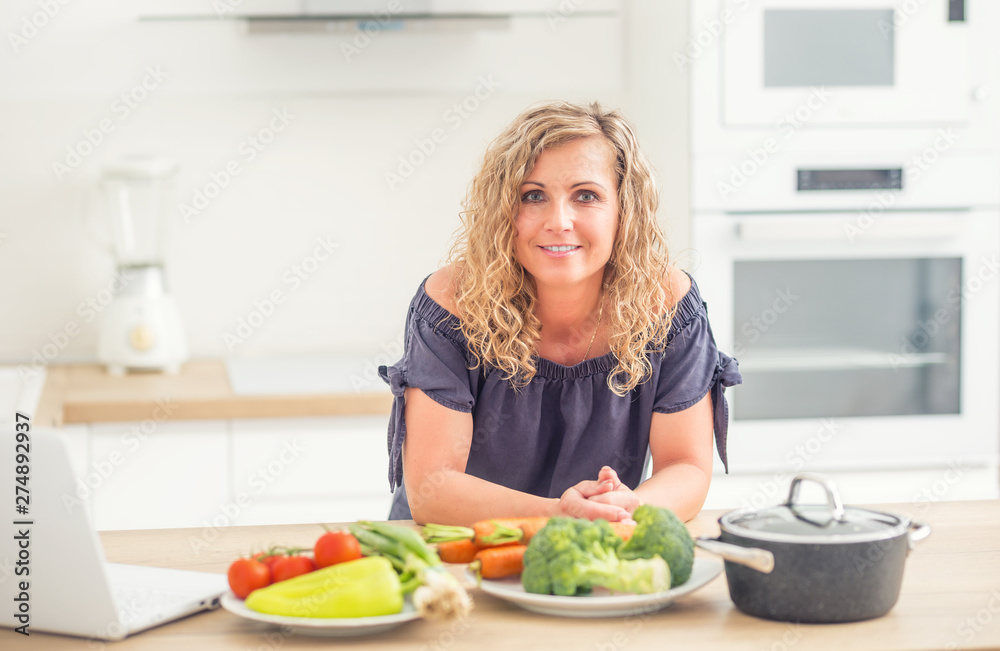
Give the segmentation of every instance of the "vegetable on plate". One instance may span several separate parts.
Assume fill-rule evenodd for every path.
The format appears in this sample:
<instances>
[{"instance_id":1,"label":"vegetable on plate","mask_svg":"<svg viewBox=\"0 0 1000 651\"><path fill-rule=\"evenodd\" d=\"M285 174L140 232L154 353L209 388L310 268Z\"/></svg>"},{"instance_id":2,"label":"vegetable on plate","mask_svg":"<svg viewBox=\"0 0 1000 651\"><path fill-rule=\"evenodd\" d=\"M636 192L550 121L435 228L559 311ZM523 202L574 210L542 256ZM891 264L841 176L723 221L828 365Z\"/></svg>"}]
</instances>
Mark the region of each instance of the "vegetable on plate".
<instances>
[{"instance_id":1,"label":"vegetable on plate","mask_svg":"<svg viewBox=\"0 0 1000 651\"><path fill-rule=\"evenodd\" d=\"M241 599L246 598L252 591L268 586L271 582L271 572L266 564L254 558L242 558L233 562L228 569L227 576L230 587L235 595Z\"/></svg>"},{"instance_id":2,"label":"vegetable on plate","mask_svg":"<svg viewBox=\"0 0 1000 651\"><path fill-rule=\"evenodd\" d=\"M666 561L658 556L648 559L623 560L617 553L622 542L607 521L555 517L532 539L523 557L524 568L521 578L525 592L566 596L588 594L596 587L603 587L616 592L643 594L668 590L671 584L670 569Z\"/></svg>"},{"instance_id":3,"label":"vegetable on plate","mask_svg":"<svg viewBox=\"0 0 1000 651\"><path fill-rule=\"evenodd\" d=\"M646 504L637 507L632 516L636 523L634 535L619 549L619 555L623 560L648 559L658 556L664 559L670 568L671 576L671 588L684 583L690 578L693 566L695 543L683 522L669 509Z\"/></svg>"},{"instance_id":4,"label":"vegetable on plate","mask_svg":"<svg viewBox=\"0 0 1000 651\"><path fill-rule=\"evenodd\" d=\"M485 548L477 552L469 567L480 579L498 579L520 574L523 569L523 556L528 546L515 544Z\"/></svg>"},{"instance_id":5,"label":"vegetable on plate","mask_svg":"<svg viewBox=\"0 0 1000 651\"><path fill-rule=\"evenodd\" d=\"M272 581L276 583L284 581L305 574L312 572L317 569L313 559L307 556L299 555L285 555L278 556L271 566Z\"/></svg>"},{"instance_id":6,"label":"vegetable on plate","mask_svg":"<svg viewBox=\"0 0 1000 651\"><path fill-rule=\"evenodd\" d=\"M432 524L425 525L421 531L426 542L441 544L459 541L470 541L482 548L518 543L527 545L535 534L549 522L547 515L516 518L496 518L475 522L472 527ZM622 540L627 540L633 535L635 524L608 523ZM449 562L469 562L467 561L445 561Z\"/></svg>"},{"instance_id":7,"label":"vegetable on plate","mask_svg":"<svg viewBox=\"0 0 1000 651\"><path fill-rule=\"evenodd\" d=\"M517 542L527 544L532 536L547 523L548 518L543 516L535 517L511 518L500 518L485 520L474 523L473 528L476 542L482 547L513 543Z\"/></svg>"},{"instance_id":8,"label":"vegetable on plate","mask_svg":"<svg viewBox=\"0 0 1000 651\"><path fill-rule=\"evenodd\" d=\"M266 614L294 617L333 618L368 617L396 614L402 611L404 599L399 578L390 561L382 557L359 558L330 566L255 590L246 597L245 604L249 609Z\"/></svg>"},{"instance_id":9,"label":"vegetable on plate","mask_svg":"<svg viewBox=\"0 0 1000 651\"><path fill-rule=\"evenodd\" d=\"M339 563L361 558L362 552L359 542L349 531L338 530L340 531L326 531L316 542L313 549L313 556L317 568L324 568Z\"/></svg>"},{"instance_id":10,"label":"vegetable on plate","mask_svg":"<svg viewBox=\"0 0 1000 651\"><path fill-rule=\"evenodd\" d=\"M441 560L446 563L461 564L466 564L472 562L477 554L482 548L471 539L456 540L441 542L436 545L437 552Z\"/></svg>"},{"instance_id":11,"label":"vegetable on plate","mask_svg":"<svg viewBox=\"0 0 1000 651\"><path fill-rule=\"evenodd\" d=\"M417 532L405 527L376 522L362 521L349 526L350 531L358 540L366 556L381 556L388 560L400 575L403 594L413 592L413 603L420 615L429 618L438 618L453 615L465 615L471 610L472 600L460 583L444 566L437 554L425 543Z\"/></svg>"}]
</instances>

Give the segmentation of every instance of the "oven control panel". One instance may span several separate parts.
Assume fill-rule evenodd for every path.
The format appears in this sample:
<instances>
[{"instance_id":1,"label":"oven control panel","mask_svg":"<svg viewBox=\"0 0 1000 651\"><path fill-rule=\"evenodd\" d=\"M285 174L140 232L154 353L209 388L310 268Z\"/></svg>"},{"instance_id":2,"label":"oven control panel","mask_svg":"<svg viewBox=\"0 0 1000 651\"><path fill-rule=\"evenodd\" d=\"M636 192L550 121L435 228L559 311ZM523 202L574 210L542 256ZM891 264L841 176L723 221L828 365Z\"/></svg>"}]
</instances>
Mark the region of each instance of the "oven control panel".
<instances>
[{"instance_id":1,"label":"oven control panel","mask_svg":"<svg viewBox=\"0 0 1000 651\"><path fill-rule=\"evenodd\" d=\"M821 191L891 189L901 190L903 177L902 168L890 168L886 169L797 169L797 191Z\"/></svg>"}]
</instances>

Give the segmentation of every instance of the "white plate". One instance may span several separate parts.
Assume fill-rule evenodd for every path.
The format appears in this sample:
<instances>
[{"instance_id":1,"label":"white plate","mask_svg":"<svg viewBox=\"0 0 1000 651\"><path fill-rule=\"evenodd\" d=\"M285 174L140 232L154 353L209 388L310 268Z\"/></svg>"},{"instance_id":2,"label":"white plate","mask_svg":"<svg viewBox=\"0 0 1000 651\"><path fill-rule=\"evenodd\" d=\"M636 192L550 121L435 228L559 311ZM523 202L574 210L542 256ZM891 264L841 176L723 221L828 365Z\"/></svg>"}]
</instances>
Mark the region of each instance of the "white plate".
<instances>
[{"instance_id":1,"label":"white plate","mask_svg":"<svg viewBox=\"0 0 1000 651\"><path fill-rule=\"evenodd\" d=\"M243 600L238 598L231 591L221 596L221 607L234 614L250 620L272 624L283 627L287 627L296 633L304 635L342 637L366 635L379 633L390 629L420 617L410 600L408 596L405 600L403 610L397 614L381 616L348 618L325 618L293 617L265 614L254 611L246 607Z\"/></svg>"},{"instance_id":2,"label":"white plate","mask_svg":"<svg viewBox=\"0 0 1000 651\"><path fill-rule=\"evenodd\" d=\"M496 580L482 580L480 587L484 592L513 603L527 610L548 615L571 617L612 617L634 615L656 611L669 605L677 598L704 586L718 576L724 567L722 561L714 558L695 558L690 578L683 584L666 591L648 594L613 594L606 590L596 588L591 595L569 596L543 595L525 592L518 577Z\"/></svg>"}]
</instances>

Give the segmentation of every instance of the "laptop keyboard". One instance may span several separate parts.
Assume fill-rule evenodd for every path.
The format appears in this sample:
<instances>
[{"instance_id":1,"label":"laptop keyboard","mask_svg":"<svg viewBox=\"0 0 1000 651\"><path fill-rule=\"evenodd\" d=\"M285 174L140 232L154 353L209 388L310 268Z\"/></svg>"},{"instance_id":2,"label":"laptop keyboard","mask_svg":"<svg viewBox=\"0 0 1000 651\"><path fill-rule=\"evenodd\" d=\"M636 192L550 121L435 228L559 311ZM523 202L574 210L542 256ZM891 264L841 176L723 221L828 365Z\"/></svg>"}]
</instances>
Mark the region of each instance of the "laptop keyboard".
<instances>
[{"instance_id":1,"label":"laptop keyboard","mask_svg":"<svg viewBox=\"0 0 1000 651\"><path fill-rule=\"evenodd\" d=\"M127 626L137 621L147 621L184 602L187 598L181 595L161 590L135 586L113 586L112 593L120 613L122 623Z\"/></svg>"},{"instance_id":2,"label":"laptop keyboard","mask_svg":"<svg viewBox=\"0 0 1000 651\"><path fill-rule=\"evenodd\" d=\"M133 565L107 563L106 568L109 588L119 614L119 622L130 634L206 609L218 607L220 595L228 588L225 574L215 574Z\"/></svg>"}]
</instances>

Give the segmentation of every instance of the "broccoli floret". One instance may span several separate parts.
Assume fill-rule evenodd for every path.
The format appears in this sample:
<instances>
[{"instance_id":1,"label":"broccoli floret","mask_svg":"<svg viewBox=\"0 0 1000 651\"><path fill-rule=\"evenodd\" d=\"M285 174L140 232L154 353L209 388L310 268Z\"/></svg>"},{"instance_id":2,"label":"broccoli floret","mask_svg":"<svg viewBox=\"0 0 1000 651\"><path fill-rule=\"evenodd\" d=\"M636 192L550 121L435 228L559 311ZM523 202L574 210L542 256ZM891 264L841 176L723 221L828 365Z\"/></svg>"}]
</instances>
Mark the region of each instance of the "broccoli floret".
<instances>
[{"instance_id":1,"label":"broccoli floret","mask_svg":"<svg viewBox=\"0 0 1000 651\"><path fill-rule=\"evenodd\" d=\"M643 505L636 508L633 515L636 525L633 535L619 550L619 554L622 559L648 559L657 556L662 557L667 563L670 569L672 578L672 587L682 584L690 578L694 557L694 542L683 522L669 509L648 505Z\"/></svg>"},{"instance_id":2,"label":"broccoli floret","mask_svg":"<svg viewBox=\"0 0 1000 651\"><path fill-rule=\"evenodd\" d=\"M618 592L649 593L665 590L670 587L670 569L665 561L658 557L625 561L619 558L617 551L622 542L607 522L557 517L549 520L545 527L532 537L523 559L522 585L527 592L568 596L584 594L599 586Z\"/></svg>"}]
</instances>

